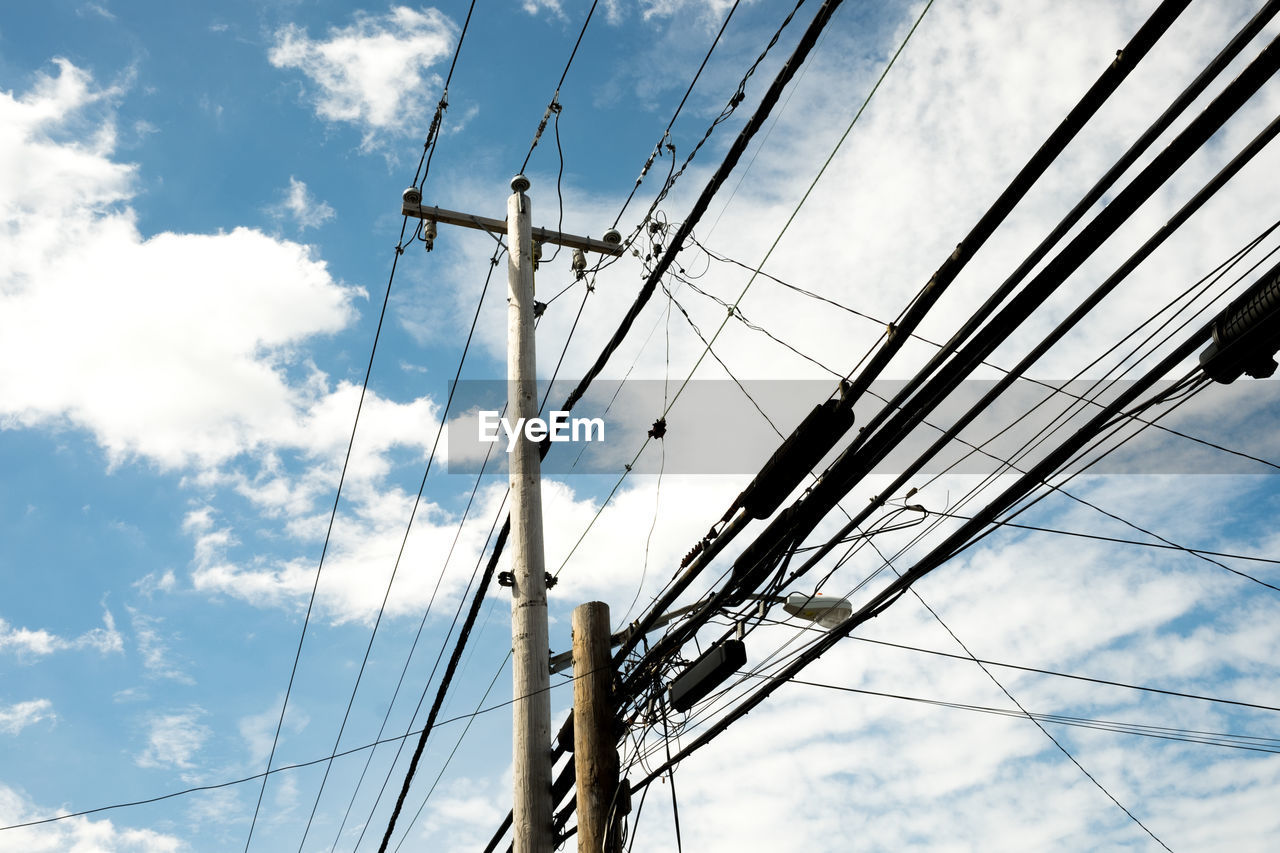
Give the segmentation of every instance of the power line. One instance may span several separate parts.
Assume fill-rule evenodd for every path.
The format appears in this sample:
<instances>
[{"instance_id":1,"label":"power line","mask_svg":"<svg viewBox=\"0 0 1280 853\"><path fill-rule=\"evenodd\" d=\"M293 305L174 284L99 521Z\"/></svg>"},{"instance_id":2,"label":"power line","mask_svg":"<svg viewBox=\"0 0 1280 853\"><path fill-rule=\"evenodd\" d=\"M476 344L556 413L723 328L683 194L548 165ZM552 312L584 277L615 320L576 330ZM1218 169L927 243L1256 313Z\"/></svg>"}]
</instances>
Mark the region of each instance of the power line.
<instances>
[{"instance_id":1,"label":"power line","mask_svg":"<svg viewBox=\"0 0 1280 853\"><path fill-rule=\"evenodd\" d=\"M1002 682L983 664L976 657L967 646L941 617L933 607L927 603L914 587L907 587L912 594L965 653L1017 708L1019 712L1034 724L1070 762L1074 765L1116 806L1163 848L1172 853L1170 848L1126 806L1063 745L1058 739L1054 737L1037 717L1029 713L1022 704ZM902 577L891 561L885 559L885 563L896 576ZM875 543L870 540L869 545L884 559Z\"/></svg>"},{"instance_id":2,"label":"power line","mask_svg":"<svg viewBox=\"0 0 1280 853\"><path fill-rule=\"evenodd\" d=\"M307 761L279 766L263 772L223 782L194 786L147 798L113 804L0 827L0 832L53 823L113 810L151 804L195 793L231 787L289 771L315 766L325 762L375 748L380 745L401 741L421 733L421 729L374 741ZM517 697L472 712L434 722L437 727L461 722L511 706L521 697ZM564 681L550 686L547 690L553 690L570 684L581 675L575 675Z\"/></svg>"},{"instance_id":3,"label":"power line","mask_svg":"<svg viewBox=\"0 0 1280 853\"><path fill-rule=\"evenodd\" d=\"M1152 548L1185 552L1195 555L1215 556L1276 565L1280 565L1280 559L1211 550L1165 542L1150 542L1061 529L1001 520L991 522L995 527L1006 527L1072 537ZM971 520L971 516L939 510L925 509L928 513L943 517L964 520Z\"/></svg>"},{"instance_id":4,"label":"power line","mask_svg":"<svg viewBox=\"0 0 1280 853\"><path fill-rule=\"evenodd\" d=\"M689 84L661 137L644 165L629 194L615 218L613 228L617 226L656 158L660 156L664 142L668 139L672 128L701 75L739 5L742 0L734 0L707 52ZM673 158L672 166L674 170L674 145L669 148ZM668 176L668 181L672 181L672 176Z\"/></svg>"},{"instance_id":5,"label":"power line","mask_svg":"<svg viewBox=\"0 0 1280 853\"><path fill-rule=\"evenodd\" d=\"M492 689L505 668L507 662L511 656L511 651L509 650L494 675L471 716L467 720L467 724L463 729L418 809L405 827L405 832L395 849L397 853L409 834L424 809L432 794L438 785L470 729L472 723L479 714Z\"/></svg>"},{"instance_id":6,"label":"power line","mask_svg":"<svg viewBox=\"0 0 1280 853\"><path fill-rule=\"evenodd\" d=\"M413 519L422 496L426 481L431 465L431 459L434 458L435 451L439 441L442 429L452 402L456 385L461 372L472 337L474 333L483 301L491 280L492 275L503 249L500 241L499 245L490 261L489 269L475 314L472 321L471 327L455 377L454 382L450 390L448 399L441 420L441 426L436 435L436 443L433 447L427 465L410 518L396 561L391 580L388 583L387 591L384 597L378 616L378 622L375 623L374 632L375 636L390 590L391 582L394 581L395 572L403 555L408 536L413 523ZM489 457L487 452L485 460L477 477L470 496L464 510L448 552L445 557L438 577L427 606L419 625L395 689L380 726L378 736L380 737L389 719L391 711L397 698L409 665L420 638L427 619L430 613L444 575L461 535L462 531L478 490L484 470L487 465ZM365 766L362 771L355 787L331 849L336 848L337 842L349 816L352 807L362 785L370 763L372 759L372 751L366 760ZM371 648L373 640L373 634L370 638L369 648ZM366 649L365 660L367 661L369 649ZM434 666L431 675L433 678L435 671ZM388 769L388 779L392 769ZM394 767L395 759L392 760L392 768ZM348 715L350 711L350 703L347 710ZM489 536L492 536L493 531L491 528ZM347 718L344 715L344 727ZM317 794L317 806L319 799L319 794ZM438 667L439 659L437 658L436 665ZM359 682L358 677L356 685L358 688ZM386 782L384 781L383 789L385 789ZM474 582L474 572L471 581ZM421 705L420 699L418 708L420 709ZM467 588L470 589L470 581ZM452 625L449 632L452 633ZM454 624L456 625L456 614ZM352 698L354 699L354 688ZM396 757L398 760L399 751ZM429 676L428 683L431 681ZM496 527L496 518L494 523ZM415 718L417 711L415 710ZM335 742L335 750L337 745Z\"/></svg>"},{"instance_id":7,"label":"power line","mask_svg":"<svg viewBox=\"0 0 1280 853\"><path fill-rule=\"evenodd\" d=\"M385 853L397 819L404 803L433 725L433 721L441 707L493 576L498 560L510 531L510 519L508 515L498 536L457 639L428 716L428 720L417 743L379 849L379 853ZM592 290L588 288L566 339L546 393L549 395L572 338ZM544 456L549 443L539 449ZM388 771L388 780L394 767L394 761ZM498 516L503 513L499 507ZM544 395L543 406L547 400Z\"/></svg>"},{"instance_id":8,"label":"power line","mask_svg":"<svg viewBox=\"0 0 1280 853\"><path fill-rule=\"evenodd\" d=\"M402 217L400 238L396 246L376 329L345 455L310 595L281 710L274 733L267 764L267 773L263 774L251 824L244 848L247 853L250 845L282 727L316 597L320 577L331 538L341 495L370 378L380 336L399 259L404 251L404 238L407 231L408 217Z\"/></svg>"},{"instance_id":9,"label":"power line","mask_svg":"<svg viewBox=\"0 0 1280 853\"><path fill-rule=\"evenodd\" d=\"M1080 129L1154 44L1186 4L1186 0L1167 1L1158 8L1127 45L1122 58L1113 62L1005 189L905 311L886 343L860 372L858 382L841 394L841 403L851 407L861 392L878 374L904 340L904 333L914 328L945 289ZM752 566L743 568L744 579L766 571L793 542L801 525L812 528L836 502L830 493L848 494L844 477L836 476L833 482L821 482L783 516L776 518L748 549ZM726 527L701 541L703 549L639 623L631 639L624 641L614 661L620 663L657 614L667 608L712 558L747 525L748 513L729 519L740 507L737 503L725 517ZM693 620L670 633L645 655L644 661L660 661L695 630L699 620ZM707 617L716 603L724 601L732 591L725 589L704 610ZM862 443L858 438L838 459L837 466ZM870 510L864 510L843 529L846 535ZM835 444L840 434L823 435L824 446ZM881 431L881 435L903 435L906 428ZM801 437L793 432L792 439L799 441ZM858 435L865 438L867 426Z\"/></svg>"},{"instance_id":10,"label":"power line","mask_svg":"<svg viewBox=\"0 0 1280 853\"><path fill-rule=\"evenodd\" d=\"M904 700L941 707L985 713L1008 717L1029 719L1035 722L1089 728L1146 737L1276 754L1280 754L1280 739L1175 728L1073 716L1040 713L953 702L846 686L795 678L790 678L791 683L851 693Z\"/></svg>"},{"instance_id":11,"label":"power line","mask_svg":"<svg viewBox=\"0 0 1280 853\"><path fill-rule=\"evenodd\" d=\"M458 385L458 381L466 361L499 253L495 252L491 261L455 373L454 381L450 384L448 394L420 484L378 612L335 740L333 750L337 749L348 721L389 599L426 486ZM299 847L299 853L304 845L323 794L332 765L326 765ZM436 595L434 590L425 612L430 613ZM441 568L441 578L445 569Z\"/></svg>"},{"instance_id":12,"label":"power line","mask_svg":"<svg viewBox=\"0 0 1280 853\"><path fill-rule=\"evenodd\" d=\"M727 177L732 165L728 156L733 156L732 163L736 164L751 137L757 132L767 114L780 96L781 91L807 57L839 5L840 0L827 0L816 14L792 55L785 64L748 124L740 134L726 159L703 193L690 216L681 226L662 258L650 273L645 285L624 322L625 327L619 329L609 344L615 348L620 343L624 328L628 329L632 320L647 299L646 290L652 291L651 282L659 282L673 261L675 254L692 234L692 227L705 211L714 192ZM763 267L804 204L876 92L879 86L908 42L934 1L929 0L872 89L864 99L860 107L784 225L757 269ZM723 361L714 354L712 347L717 337L729 321L727 316L711 338L707 339L698 331L705 344L704 350L670 400L664 404L663 419L668 414L708 353L729 372ZM569 557L587 535L607 504L630 471L629 465L594 515L570 552ZM746 294L754 279L754 274L732 306L736 308ZM673 596L669 591L662 599L661 607L667 606ZM646 445L642 445L631 462L633 466ZM692 325L692 321L677 302L676 304ZM618 657L625 655L628 649L624 648L618 653ZM670 298L674 299L664 285L664 289Z\"/></svg>"},{"instance_id":13,"label":"power line","mask_svg":"<svg viewBox=\"0 0 1280 853\"><path fill-rule=\"evenodd\" d=\"M475 0L471 0L450 64L427 136L423 149L423 153L414 176L413 186L420 186L419 179L425 182L437 144L444 114L448 106L448 91L461 49L466 36L475 6Z\"/></svg>"},{"instance_id":14,"label":"power line","mask_svg":"<svg viewBox=\"0 0 1280 853\"><path fill-rule=\"evenodd\" d=\"M888 328L892 324L826 296L819 294L769 273L761 271L760 275L794 292L824 303L884 328ZM1164 424L1152 424L1159 430L1189 441L1274 468L1280 469L1280 464L1179 430ZM1074 393L1064 386L1060 387L1040 379L1024 375L1018 377L1018 381L1034 385L1096 406L1097 404ZM690 240L713 260L734 265L751 272L753 267L739 260L712 250L693 236ZM905 333L911 338L940 350L945 346L914 331ZM1280 226L1278 219L1251 241L1249 247L1256 246ZM1009 374L1009 369L984 358L980 364L1004 374ZM707 296L728 308L728 303L712 294L703 293Z\"/></svg>"},{"instance_id":15,"label":"power line","mask_svg":"<svg viewBox=\"0 0 1280 853\"><path fill-rule=\"evenodd\" d=\"M539 143L542 134L552 114L559 114L561 107L558 100L558 96L573 62L579 47L598 4L598 0L593 0L592 4L584 21L551 100L548 105L540 122L530 147L519 170L522 174L526 168L534 150Z\"/></svg>"}]
</instances>

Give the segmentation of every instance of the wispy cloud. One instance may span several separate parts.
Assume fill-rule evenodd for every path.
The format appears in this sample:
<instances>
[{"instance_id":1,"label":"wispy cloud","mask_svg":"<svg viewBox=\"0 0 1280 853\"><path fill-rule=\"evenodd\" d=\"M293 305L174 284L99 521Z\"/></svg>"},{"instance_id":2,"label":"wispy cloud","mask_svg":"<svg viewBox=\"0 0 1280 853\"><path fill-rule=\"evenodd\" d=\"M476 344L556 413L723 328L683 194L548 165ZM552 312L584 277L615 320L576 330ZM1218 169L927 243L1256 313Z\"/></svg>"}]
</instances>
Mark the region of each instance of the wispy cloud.
<instances>
[{"instance_id":1,"label":"wispy cloud","mask_svg":"<svg viewBox=\"0 0 1280 853\"><path fill-rule=\"evenodd\" d=\"M150 676L189 685L195 684L195 680L172 660L171 653L167 642L160 632L160 626L164 623L161 618L147 615L133 608L129 608L130 620L144 667Z\"/></svg>"},{"instance_id":2,"label":"wispy cloud","mask_svg":"<svg viewBox=\"0 0 1280 853\"><path fill-rule=\"evenodd\" d=\"M199 706L192 706L184 710L172 713L154 715L147 719L147 746L134 760L138 766L149 768L165 768L190 769L195 766L193 760L212 733L209 727L200 722L205 713Z\"/></svg>"},{"instance_id":3,"label":"wispy cloud","mask_svg":"<svg viewBox=\"0 0 1280 853\"><path fill-rule=\"evenodd\" d=\"M0 705L0 733L15 735L21 732L25 728L43 720L52 720L57 718L52 709L52 702L47 699L35 699L6 706Z\"/></svg>"},{"instance_id":4,"label":"wispy cloud","mask_svg":"<svg viewBox=\"0 0 1280 853\"><path fill-rule=\"evenodd\" d=\"M309 191L306 183L291 176L288 188L282 192L282 200L271 208L271 212L278 217L288 217L292 219L299 230L318 227L335 218L336 213L333 207L326 202L316 199Z\"/></svg>"}]
</instances>

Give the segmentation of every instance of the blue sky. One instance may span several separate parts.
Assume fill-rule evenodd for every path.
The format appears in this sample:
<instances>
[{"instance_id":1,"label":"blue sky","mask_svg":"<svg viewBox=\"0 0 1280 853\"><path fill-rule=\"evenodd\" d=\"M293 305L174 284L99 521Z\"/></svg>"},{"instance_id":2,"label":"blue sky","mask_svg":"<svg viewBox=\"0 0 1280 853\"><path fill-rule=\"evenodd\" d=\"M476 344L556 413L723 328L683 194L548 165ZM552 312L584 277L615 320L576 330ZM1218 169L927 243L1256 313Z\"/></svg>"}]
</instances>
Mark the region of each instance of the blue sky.
<instances>
[{"instance_id":1,"label":"blue sky","mask_svg":"<svg viewBox=\"0 0 1280 853\"><path fill-rule=\"evenodd\" d=\"M0 824L15 824L252 776L266 769L401 228L400 193L411 180L468 7L275 1L208 5L69 1L6 7L0 23L0 538ZM848 2L695 233L706 248L754 267L800 205L764 271L856 309L855 316L687 248L679 262L695 285L740 310L811 361L731 322L714 346L736 378L834 383L819 363L850 370L1156 5L1151 2L937 2L845 143L836 143L923 6ZM485 234L442 226L433 252L409 244L398 264L334 528L273 765L314 761L331 753L398 553L406 545L339 749L406 732L420 696L435 696L434 666L503 500L503 477L476 478L434 466L407 540L406 526L495 244ZM1155 844L1028 721L791 684L676 772L684 845L697 850L1150 849ZM932 574L918 590L974 653L992 660L1277 707L1280 593L1183 552L1005 529ZM599 237L612 224L732 5L726 0L600 2L559 93L559 147L550 125L527 165L536 224ZM572 606L605 599L618 625L645 604L746 482L752 450L696 392L669 414L668 457L710 444L745 456L740 475L636 474L596 514L620 475L555 474L544 484L548 567L565 567L551 598L551 647L566 648ZM423 202L497 218L589 10L580 0L480 1L459 54ZM1277 755L1056 726L1050 730L1094 776L1172 850L1264 850L1279 831ZM1195 2L994 236L919 330L943 340L1236 30L1258 4ZM1071 493L1179 545L1271 559L1280 553L1274 468L1169 439L1150 450L1140 473L1078 478ZM1276 220L1274 144L1034 369L1039 379L1099 378L1120 359L1092 360ZM476 718L450 761L465 720L438 728L409 797L406 849L478 850L510 805L510 710L500 707ZM244 848L260 784L251 783L0 833L0 850L207 851ZM252 849L371 850L390 808L377 786L404 778L392 746L378 749L359 788L366 751L336 760L304 843L324 766L273 774L253 832ZM991 358L1011 365L1280 110L1280 83L1271 82ZM1002 669L1001 682L1029 711L1278 738L1276 713ZM549 378L579 311L560 377L579 377L615 328L643 277L643 258L626 257L584 290L563 253L539 272L539 297L561 291L538 327L539 375ZM974 664L847 640L805 673L813 682L976 705L1011 707ZM673 302L659 292L602 375L680 383L705 349L681 310L708 335L726 318L723 306L673 279ZM721 110L792 4L741 2L669 136L681 163ZM1178 423L1184 431L1272 461L1280 459L1271 382L1207 388ZM442 716L451 720L510 699L508 602L492 592ZM743 106L718 128L657 210L660 222L679 223L813 13L806 3L747 84ZM483 302L463 378L497 380L505 368L502 266ZM955 641L909 596L856 635L956 653ZM1150 534L1059 495L1026 515L1028 524L1150 542ZM676 850L669 788L657 783L636 827L638 850ZM1272 234L1186 311L1204 320L1257 277L1244 271L1277 246ZM910 501L961 514L975 475L922 476ZM955 523L879 535L874 542L903 569ZM661 157L618 222L625 234L639 223L673 161ZM849 591L884 561L866 548L833 573L826 592ZM800 635L795 624L761 627L748 644L753 667ZM622 459L641 447L654 412L637 410L616 445ZM887 378L907 378L934 350L917 340L904 349ZM1277 33L1273 23L1199 102L1200 107ZM1227 566L1280 586L1275 564L1223 557ZM784 431L817 399L770 411ZM889 480L875 475L845 502L859 508ZM1193 450L1217 476L1180 474ZM691 733L724 708L711 704L686 721ZM571 702L563 684L551 696L557 724ZM707 359L692 376L725 382L721 367Z\"/></svg>"}]
</instances>

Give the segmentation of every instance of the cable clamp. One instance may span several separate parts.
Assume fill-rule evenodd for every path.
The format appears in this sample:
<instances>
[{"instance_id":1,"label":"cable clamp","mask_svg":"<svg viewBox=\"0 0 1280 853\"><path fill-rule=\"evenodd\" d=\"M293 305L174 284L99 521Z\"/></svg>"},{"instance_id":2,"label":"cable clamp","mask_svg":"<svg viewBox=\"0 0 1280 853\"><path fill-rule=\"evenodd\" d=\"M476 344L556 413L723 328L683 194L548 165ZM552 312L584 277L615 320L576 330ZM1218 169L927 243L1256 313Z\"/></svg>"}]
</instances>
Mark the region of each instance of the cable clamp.
<instances>
[{"instance_id":1,"label":"cable clamp","mask_svg":"<svg viewBox=\"0 0 1280 853\"><path fill-rule=\"evenodd\" d=\"M549 573L544 572L544 580L546 589L550 589L556 586L558 582L558 578Z\"/></svg>"}]
</instances>

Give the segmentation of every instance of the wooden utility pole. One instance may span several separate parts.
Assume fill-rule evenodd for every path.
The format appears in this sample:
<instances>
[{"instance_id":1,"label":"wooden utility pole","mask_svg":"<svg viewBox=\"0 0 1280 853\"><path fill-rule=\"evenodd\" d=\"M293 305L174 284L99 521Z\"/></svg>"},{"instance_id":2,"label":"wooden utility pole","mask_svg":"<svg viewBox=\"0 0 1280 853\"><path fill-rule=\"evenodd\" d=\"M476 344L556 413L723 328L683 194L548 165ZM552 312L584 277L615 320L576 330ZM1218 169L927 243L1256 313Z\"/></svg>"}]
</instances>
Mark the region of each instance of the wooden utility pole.
<instances>
[{"instance_id":1,"label":"wooden utility pole","mask_svg":"<svg viewBox=\"0 0 1280 853\"><path fill-rule=\"evenodd\" d=\"M509 457L511 543L513 674L513 754L514 764L513 853L551 853L554 843L552 828L552 768L550 740L550 676L539 445L522 429ZM422 195L416 186L404 190L401 214L424 220L423 236L430 251L440 222L507 235L508 273L508 410L514 423L539 417L536 380L534 273L534 241L613 255L621 254L621 235L612 228L600 240L531 227L531 203L525 192L531 184L522 174L512 179L506 221L421 205ZM608 626L605 618L605 651L608 655Z\"/></svg>"},{"instance_id":2,"label":"wooden utility pole","mask_svg":"<svg viewBox=\"0 0 1280 853\"><path fill-rule=\"evenodd\" d=\"M588 602L577 607L572 614L572 643L574 676L573 732L578 824L578 853L610 853L617 848L619 819L610 817L621 811L622 805L616 801L619 778L619 762L615 744L611 690L612 675L609 609L604 602Z\"/></svg>"},{"instance_id":3,"label":"wooden utility pole","mask_svg":"<svg viewBox=\"0 0 1280 853\"><path fill-rule=\"evenodd\" d=\"M513 591L512 627L514 688L514 788L513 823L515 853L550 853L552 847L549 648L538 443L521 434L510 455L509 466ZM530 200L525 194L530 182L521 175L511 181L512 193L508 201L508 409L517 420L538 417L534 328L534 267Z\"/></svg>"}]
</instances>

